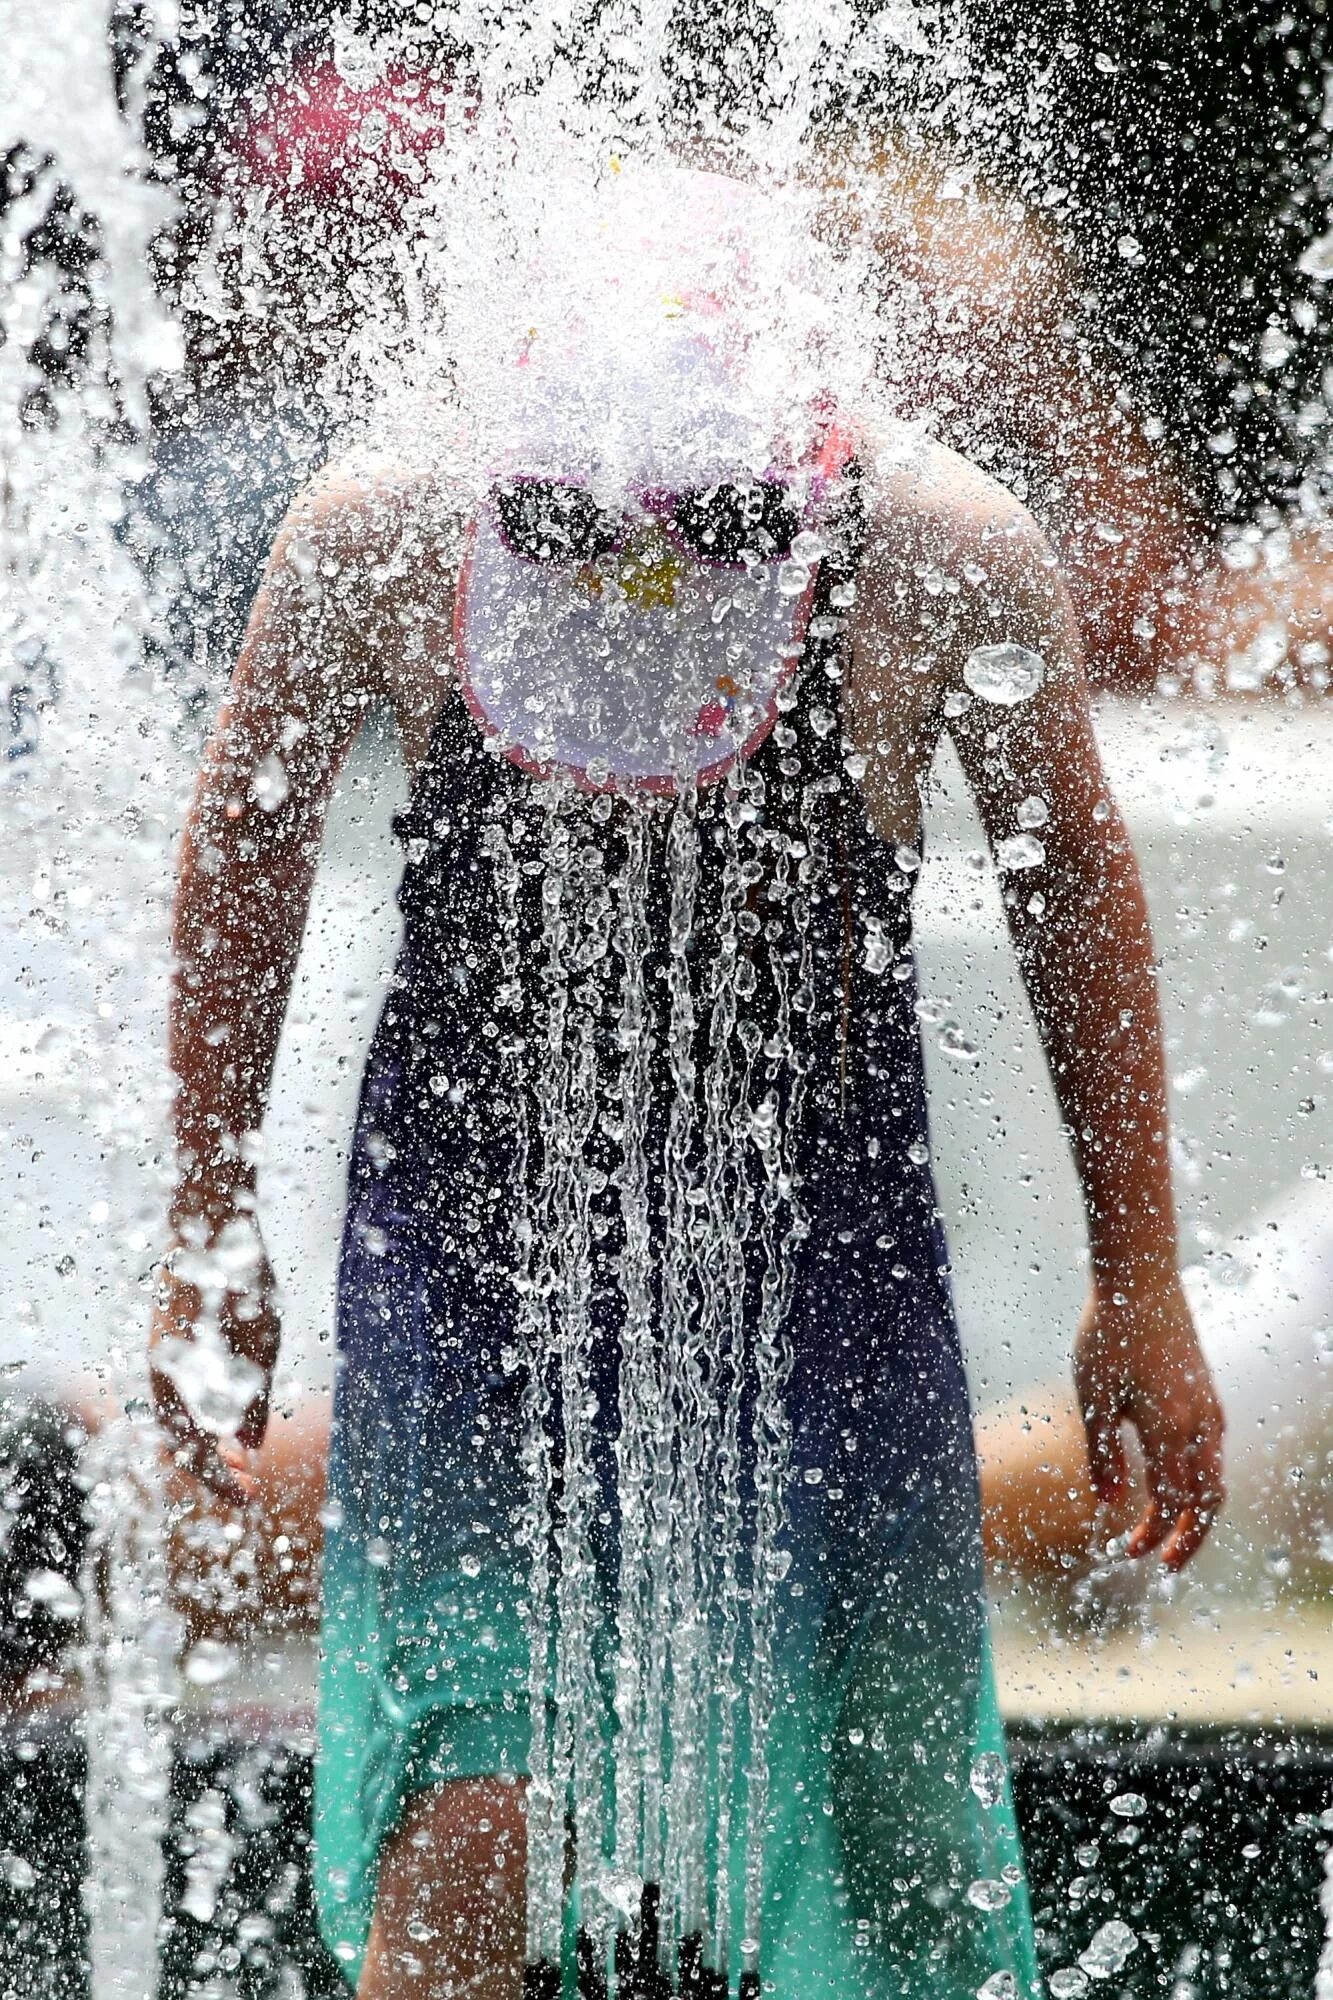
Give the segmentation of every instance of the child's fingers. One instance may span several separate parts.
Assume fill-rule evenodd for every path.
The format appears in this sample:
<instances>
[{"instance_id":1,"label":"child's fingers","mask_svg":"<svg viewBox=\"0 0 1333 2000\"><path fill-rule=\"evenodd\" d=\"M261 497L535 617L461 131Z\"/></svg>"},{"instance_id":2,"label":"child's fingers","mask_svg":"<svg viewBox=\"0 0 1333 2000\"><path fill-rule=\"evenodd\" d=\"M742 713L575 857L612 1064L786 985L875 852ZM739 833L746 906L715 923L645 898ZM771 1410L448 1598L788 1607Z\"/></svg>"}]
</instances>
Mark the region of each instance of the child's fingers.
<instances>
[{"instance_id":1,"label":"child's fingers","mask_svg":"<svg viewBox=\"0 0 1333 2000\"><path fill-rule=\"evenodd\" d=\"M1173 1572L1179 1571L1192 1559L1204 1542L1217 1516L1218 1508L1198 1506L1185 1509L1178 1518L1174 1531L1163 1550L1161 1559L1163 1567Z\"/></svg>"},{"instance_id":2,"label":"child's fingers","mask_svg":"<svg viewBox=\"0 0 1333 2000\"><path fill-rule=\"evenodd\" d=\"M1189 1503L1180 1511L1175 1529L1162 1554L1163 1565L1174 1572L1183 1568L1199 1550L1220 1513L1225 1497L1219 1437L1202 1439L1188 1455L1184 1473L1190 1489Z\"/></svg>"},{"instance_id":3,"label":"child's fingers","mask_svg":"<svg viewBox=\"0 0 1333 2000\"><path fill-rule=\"evenodd\" d=\"M1129 1558L1138 1560L1162 1544L1175 1525L1177 1513L1171 1506L1160 1498L1154 1497L1129 1536L1126 1545L1126 1553Z\"/></svg>"},{"instance_id":4,"label":"child's fingers","mask_svg":"<svg viewBox=\"0 0 1333 2000\"><path fill-rule=\"evenodd\" d=\"M1174 1571L1183 1567L1200 1548L1221 1508L1224 1495L1221 1470L1220 1441L1205 1436L1168 1449L1159 1448L1150 1455L1149 1478L1151 1503L1127 1542L1127 1555L1137 1560L1165 1543L1162 1555L1163 1566Z\"/></svg>"}]
</instances>

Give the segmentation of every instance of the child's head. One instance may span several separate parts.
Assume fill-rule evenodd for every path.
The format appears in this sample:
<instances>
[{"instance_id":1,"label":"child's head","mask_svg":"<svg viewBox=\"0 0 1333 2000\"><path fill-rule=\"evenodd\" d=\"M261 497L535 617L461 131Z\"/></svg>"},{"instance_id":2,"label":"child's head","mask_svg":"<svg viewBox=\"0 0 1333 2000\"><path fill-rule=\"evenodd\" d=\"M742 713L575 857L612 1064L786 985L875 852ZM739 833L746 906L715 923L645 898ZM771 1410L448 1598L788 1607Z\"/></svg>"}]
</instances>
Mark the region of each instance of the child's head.
<instances>
[{"instance_id":1,"label":"child's head","mask_svg":"<svg viewBox=\"0 0 1333 2000\"><path fill-rule=\"evenodd\" d=\"M666 788L692 776L714 776L763 739L805 639L827 499L848 452L817 370L784 348L780 313L763 314L767 209L759 197L720 177L665 167L611 172L585 196L576 258L566 229L555 233L521 294L526 325L497 328L490 404L478 413L488 452L460 590L457 629L464 685L477 716L510 756L532 768L561 767L592 786ZM570 192L564 222L577 215L578 193Z\"/></svg>"}]
</instances>

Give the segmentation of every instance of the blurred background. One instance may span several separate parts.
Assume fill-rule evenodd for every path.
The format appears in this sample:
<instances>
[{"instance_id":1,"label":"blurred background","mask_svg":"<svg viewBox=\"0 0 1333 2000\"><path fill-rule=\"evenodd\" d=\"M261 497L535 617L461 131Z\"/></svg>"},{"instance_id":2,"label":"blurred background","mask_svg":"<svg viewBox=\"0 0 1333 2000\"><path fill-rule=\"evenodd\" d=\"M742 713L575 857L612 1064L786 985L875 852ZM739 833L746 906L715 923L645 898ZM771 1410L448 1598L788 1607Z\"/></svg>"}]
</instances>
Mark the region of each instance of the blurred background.
<instances>
[{"instance_id":1,"label":"blurred background","mask_svg":"<svg viewBox=\"0 0 1333 2000\"><path fill-rule=\"evenodd\" d=\"M950 757L942 754L918 911L936 1162L986 1459L999 1665L1051 1962L1084 1909L1138 1909L1139 1953L1108 1992L1281 1995L1307 1990L1318 1949L1319 1816L1333 1801L1333 1404L1333 925L1326 885L1333 852L1333 544L1328 523L1333 385L1333 52L1323 6L1121 0L1097 10L1037 3L924 11L929 48L916 65L902 7L863 10L903 58L893 73L827 104L828 157L870 147L883 196L874 220L886 292L913 331L895 383L901 405L1024 497L1057 540L1077 595L1105 756L1142 856L1163 966L1183 1259L1229 1415L1233 1494L1228 1516L1193 1574L1168 1587L1114 1565L1087 1504L1065 1361L1082 1291L1082 1235L1073 1171L1004 934L997 881ZM396 218L466 94L467 53L424 5L362 13L224 0L184 8L141 81L145 144L174 206L152 238L155 283L183 332L182 366L157 374L140 483L116 534L158 609L148 647L179 708L183 768L221 698L273 528L345 418L336 363L385 279ZM404 785L387 723L375 719L340 785L275 1086L261 1190L267 1240L284 1288L286 1340L260 1556L193 1600L186 1697L198 1710L176 1785L165 1980L176 1992L259 1994L341 1990L315 1946L299 1864L313 1664L311 1605L336 1243L357 1080L397 942L391 817ZM106 1412L105 1205L99 1180L98 1047L86 1034L78 969L52 926L45 946L0 938L0 1406L0 1669L14 1771L40 1756L77 1791L68 1648L78 1622L81 1453ZM0 368L22 376L24 421L40 436L47 400L95 344L105 223L51 172L39 138L1 124L0 271L15 298L40 274L42 314L6 312ZM0 1966L17 1994L82 1992L77 1868L50 1869L57 1784L0 1830ZM56 665L31 641L11 654L1 784L20 788L61 692ZM186 1576L254 1534L217 1521L179 1556ZM110 58L128 74L147 24L129 7L114 19ZM295 1866L281 1909L256 1885Z\"/></svg>"}]
</instances>

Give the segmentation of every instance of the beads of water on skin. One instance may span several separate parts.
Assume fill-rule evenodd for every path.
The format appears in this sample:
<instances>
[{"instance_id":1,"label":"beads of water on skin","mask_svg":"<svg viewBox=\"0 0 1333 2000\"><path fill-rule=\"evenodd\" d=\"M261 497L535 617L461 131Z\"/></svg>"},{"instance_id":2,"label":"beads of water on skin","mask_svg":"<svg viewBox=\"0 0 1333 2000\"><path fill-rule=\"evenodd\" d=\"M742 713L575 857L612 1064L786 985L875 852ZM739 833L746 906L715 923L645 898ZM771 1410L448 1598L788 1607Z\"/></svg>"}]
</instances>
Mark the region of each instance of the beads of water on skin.
<instances>
[{"instance_id":1,"label":"beads of water on skin","mask_svg":"<svg viewBox=\"0 0 1333 2000\"><path fill-rule=\"evenodd\" d=\"M1045 677L1045 663L1040 654L1018 644L1008 642L976 648L968 655L963 668L963 678L968 688L981 699L1003 707L1016 706L1030 699L1040 689Z\"/></svg>"}]
</instances>

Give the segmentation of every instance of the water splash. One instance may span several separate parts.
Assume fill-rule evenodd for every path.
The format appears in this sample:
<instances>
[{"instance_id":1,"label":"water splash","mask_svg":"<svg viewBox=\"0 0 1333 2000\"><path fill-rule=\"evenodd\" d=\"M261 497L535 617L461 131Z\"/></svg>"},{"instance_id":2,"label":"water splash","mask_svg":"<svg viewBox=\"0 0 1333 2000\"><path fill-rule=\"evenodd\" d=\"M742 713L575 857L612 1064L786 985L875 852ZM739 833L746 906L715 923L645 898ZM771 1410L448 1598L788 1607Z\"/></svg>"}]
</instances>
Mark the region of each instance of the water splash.
<instances>
[{"instance_id":1,"label":"water splash","mask_svg":"<svg viewBox=\"0 0 1333 2000\"><path fill-rule=\"evenodd\" d=\"M67 965L100 1056L87 1089L106 1195L107 1286L100 1301L115 1391L123 1398L141 1383L147 1300L141 1277L161 1238L161 1170L168 1095L162 1025L167 969L165 906L180 773L171 735L174 705L161 701L144 662L153 614L126 527L146 461L150 377L180 364L180 342L148 279L149 244L171 207L141 139L145 79L157 35L174 31L175 14L159 9L115 75L108 11L93 0L58 0L34 33L29 11L3 0L0 24L8 61L0 138L12 188L0 274L0 678L12 729L0 778L8 851L3 902L7 927ZM91 1457L90 1556L86 1575L89 1897L93 2000L128 2000L154 1989L178 1634L169 1604L154 1427L142 1417L126 1417L103 1432ZM41 225L64 211L93 251L87 294L72 302L68 275L40 252Z\"/></svg>"}]
</instances>

